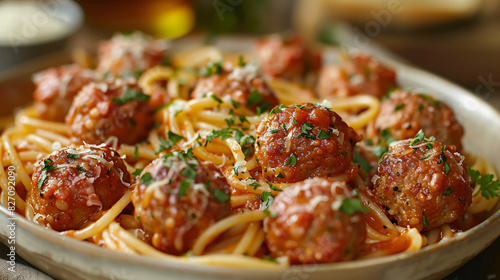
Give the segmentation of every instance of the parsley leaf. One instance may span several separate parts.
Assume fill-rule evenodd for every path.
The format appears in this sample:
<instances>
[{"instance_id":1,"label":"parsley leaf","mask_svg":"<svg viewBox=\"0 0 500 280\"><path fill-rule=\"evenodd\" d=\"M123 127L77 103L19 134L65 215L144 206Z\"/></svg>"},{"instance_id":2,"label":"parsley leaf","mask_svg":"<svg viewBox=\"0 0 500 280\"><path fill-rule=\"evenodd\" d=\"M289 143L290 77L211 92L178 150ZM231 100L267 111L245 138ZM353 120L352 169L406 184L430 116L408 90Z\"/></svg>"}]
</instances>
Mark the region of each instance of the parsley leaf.
<instances>
[{"instance_id":1,"label":"parsley leaf","mask_svg":"<svg viewBox=\"0 0 500 280\"><path fill-rule=\"evenodd\" d=\"M70 159L76 159L80 157L82 155L78 154L75 154L67 153L67 158Z\"/></svg>"},{"instance_id":2,"label":"parsley leaf","mask_svg":"<svg viewBox=\"0 0 500 280\"><path fill-rule=\"evenodd\" d=\"M140 182L142 184L148 186L155 181L153 180L155 179L153 179L151 174L148 172L146 173L141 177Z\"/></svg>"},{"instance_id":3,"label":"parsley leaf","mask_svg":"<svg viewBox=\"0 0 500 280\"><path fill-rule=\"evenodd\" d=\"M329 139L331 138L330 134L322 130L318 133L317 138L320 139Z\"/></svg>"},{"instance_id":4,"label":"parsley leaf","mask_svg":"<svg viewBox=\"0 0 500 280\"><path fill-rule=\"evenodd\" d=\"M267 182L268 185L272 190L277 191L283 191L282 189L273 185L269 182Z\"/></svg>"},{"instance_id":5,"label":"parsley leaf","mask_svg":"<svg viewBox=\"0 0 500 280\"><path fill-rule=\"evenodd\" d=\"M247 64L244 62L243 56L240 55L238 61L238 65L239 67L243 67Z\"/></svg>"},{"instance_id":6,"label":"parsley leaf","mask_svg":"<svg viewBox=\"0 0 500 280\"><path fill-rule=\"evenodd\" d=\"M249 96L248 98L247 105L249 107L260 102L262 100L263 96L260 94L259 94L257 90L254 90Z\"/></svg>"},{"instance_id":7,"label":"parsley leaf","mask_svg":"<svg viewBox=\"0 0 500 280\"><path fill-rule=\"evenodd\" d=\"M215 198L221 203L227 202L231 197L231 195L224 192L216 188L212 188L212 192Z\"/></svg>"},{"instance_id":8,"label":"parsley leaf","mask_svg":"<svg viewBox=\"0 0 500 280\"><path fill-rule=\"evenodd\" d=\"M356 152L355 151L353 156L354 158L354 162L357 164L366 172L367 172L374 168L362 157Z\"/></svg>"},{"instance_id":9,"label":"parsley leaf","mask_svg":"<svg viewBox=\"0 0 500 280\"><path fill-rule=\"evenodd\" d=\"M364 208L361 202L358 198L345 198L339 210L349 215L351 215L355 213L356 212L361 212L365 213L370 212L368 209Z\"/></svg>"},{"instance_id":10,"label":"parsley leaf","mask_svg":"<svg viewBox=\"0 0 500 280\"><path fill-rule=\"evenodd\" d=\"M499 195L500 182L498 180L494 180L494 175L492 174L482 174L477 170L473 170L475 169L468 168L469 175L471 176L471 183L479 183L480 187L479 192L474 195L476 195L480 192L483 197L487 199L490 199L494 197L498 197Z\"/></svg>"},{"instance_id":11,"label":"parsley leaf","mask_svg":"<svg viewBox=\"0 0 500 280\"><path fill-rule=\"evenodd\" d=\"M148 101L150 98L150 96L142 93L142 92L127 87L124 94L119 98L114 98L112 99L113 103L119 105L128 102L136 100L139 101Z\"/></svg>"},{"instance_id":12,"label":"parsley leaf","mask_svg":"<svg viewBox=\"0 0 500 280\"><path fill-rule=\"evenodd\" d=\"M190 186L191 184L187 181L181 181L181 182L178 193L178 197L183 197L185 194L187 190Z\"/></svg>"},{"instance_id":13,"label":"parsley leaf","mask_svg":"<svg viewBox=\"0 0 500 280\"><path fill-rule=\"evenodd\" d=\"M143 170L144 169L137 168L139 169L137 169L131 174L134 175L140 175Z\"/></svg>"},{"instance_id":14,"label":"parsley leaf","mask_svg":"<svg viewBox=\"0 0 500 280\"><path fill-rule=\"evenodd\" d=\"M160 144L158 148L155 152L155 154L157 154L165 150L167 150L171 148L178 142L183 139L185 138L170 131L168 133L168 140L167 140L160 138L159 140Z\"/></svg>"},{"instance_id":15,"label":"parsley leaf","mask_svg":"<svg viewBox=\"0 0 500 280\"><path fill-rule=\"evenodd\" d=\"M451 194L457 190L452 190L449 188L445 191L444 195L446 195L446 196Z\"/></svg>"},{"instance_id":16,"label":"parsley leaf","mask_svg":"<svg viewBox=\"0 0 500 280\"><path fill-rule=\"evenodd\" d=\"M281 112L282 108L283 109L287 107L283 104L279 104L279 105L273 108L269 113L269 115L276 113Z\"/></svg>"},{"instance_id":17,"label":"parsley leaf","mask_svg":"<svg viewBox=\"0 0 500 280\"><path fill-rule=\"evenodd\" d=\"M262 202L260 208L260 210L266 210L271 206L274 201L274 197L272 196L271 192L262 192L261 197Z\"/></svg>"},{"instance_id":18,"label":"parsley leaf","mask_svg":"<svg viewBox=\"0 0 500 280\"><path fill-rule=\"evenodd\" d=\"M297 164L297 160L294 154L292 153L290 157L287 160L285 165L288 166L293 165L291 166L295 166Z\"/></svg>"},{"instance_id":19,"label":"parsley leaf","mask_svg":"<svg viewBox=\"0 0 500 280\"><path fill-rule=\"evenodd\" d=\"M211 98L215 100L215 101L219 103L219 105L223 103L223 102L220 98L215 95L210 95Z\"/></svg>"},{"instance_id":20,"label":"parsley leaf","mask_svg":"<svg viewBox=\"0 0 500 280\"><path fill-rule=\"evenodd\" d=\"M429 224L424 212L422 212L423 221L423 225L425 226L429 226Z\"/></svg>"},{"instance_id":21,"label":"parsley leaf","mask_svg":"<svg viewBox=\"0 0 500 280\"><path fill-rule=\"evenodd\" d=\"M424 130L420 129L415 136L410 145L411 146L413 146L421 142L426 138L427 138L427 137L423 131Z\"/></svg>"},{"instance_id":22,"label":"parsley leaf","mask_svg":"<svg viewBox=\"0 0 500 280\"><path fill-rule=\"evenodd\" d=\"M424 94L420 93L422 94L418 94L418 96L421 96L423 98L432 105L436 106L439 105L440 102L436 100L432 97L428 95Z\"/></svg>"},{"instance_id":23,"label":"parsley leaf","mask_svg":"<svg viewBox=\"0 0 500 280\"><path fill-rule=\"evenodd\" d=\"M139 147L137 143L135 146L133 157L134 158L139 158L139 151L138 153Z\"/></svg>"},{"instance_id":24,"label":"parsley leaf","mask_svg":"<svg viewBox=\"0 0 500 280\"><path fill-rule=\"evenodd\" d=\"M405 104L404 103L397 105L395 108L395 112L396 112L402 109L403 107L404 109Z\"/></svg>"}]
</instances>

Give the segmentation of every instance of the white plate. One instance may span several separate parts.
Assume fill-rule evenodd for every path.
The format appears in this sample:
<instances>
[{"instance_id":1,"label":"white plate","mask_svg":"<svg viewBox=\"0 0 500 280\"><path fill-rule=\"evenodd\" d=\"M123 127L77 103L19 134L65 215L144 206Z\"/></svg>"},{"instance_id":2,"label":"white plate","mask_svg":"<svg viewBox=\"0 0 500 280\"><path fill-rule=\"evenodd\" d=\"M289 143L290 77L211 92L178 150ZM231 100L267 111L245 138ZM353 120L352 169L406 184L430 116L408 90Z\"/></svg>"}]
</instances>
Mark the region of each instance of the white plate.
<instances>
[{"instance_id":1,"label":"white plate","mask_svg":"<svg viewBox=\"0 0 500 280\"><path fill-rule=\"evenodd\" d=\"M295 279L414 279L440 279L453 271L479 253L495 240L500 234L500 211L497 211L479 225L454 238L435 245L428 246L417 252L407 253L372 259L319 265L296 266L283 270L268 270L215 267L167 262L145 257L128 255L101 248L93 244L79 241L58 234L26 221L23 217L16 215L16 253L40 269L59 279L128 279L132 280L145 279L151 280L160 279ZM412 88L421 92L431 93L438 99L446 102L453 108L458 119L466 130L464 142L465 149L486 157L500 170L500 120L500 116L492 107L462 88L434 75L390 59L379 58L396 69L399 83L404 87ZM30 73L51 64L46 61L23 68L9 77L0 78L0 90L15 86L14 81L20 84L26 80ZM229 47L233 50L249 49L252 39L219 38L216 43L220 47ZM0 239L5 243L9 234L8 225L8 212L4 207L0 207ZM10 106L17 105L20 99L29 97L32 93L24 91L15 93L19 97ZM180 43L176 42L173 47L178 48Z\"/></svg>"}]
</instances>

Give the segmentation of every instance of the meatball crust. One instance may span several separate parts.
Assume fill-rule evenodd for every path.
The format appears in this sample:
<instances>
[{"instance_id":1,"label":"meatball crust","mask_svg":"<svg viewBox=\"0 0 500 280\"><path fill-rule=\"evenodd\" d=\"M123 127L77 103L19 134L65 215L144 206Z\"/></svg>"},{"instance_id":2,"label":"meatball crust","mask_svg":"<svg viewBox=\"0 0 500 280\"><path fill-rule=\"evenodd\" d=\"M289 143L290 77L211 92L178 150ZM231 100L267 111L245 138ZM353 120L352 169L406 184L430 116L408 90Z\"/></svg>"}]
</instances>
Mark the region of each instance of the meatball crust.
<instances>
[{"instance_id":1,"label":"meatball crust","mask_svg":"<svg viewBox=\"0 0 500 280\"><path fill-rule=\"evenodd\" d=\"M383 157L378 167L377 175L374 179L374 192L377 202L391 215L397 220L398 225L416 228L421 231L426 231L454 221L465 213L472 200L472 189L470 185L470 178L463 156L459 154L454 146L444 145L436 141L423 141L412 145L413 139L391 143L389 150Z\"/></svg>"},{"instance_id":2,"label":"meatball crust","mask_svg":"<svg viewBox=\"0 0 500 280\"><path fill-rule=\"evenodd\" d=\"M35 86L34 96L35 104L38 114L41 118L53 121L64 121L65 116L69 110L74 97L82 87L91 82L94 78L93 72L87 69L84 69L77 65L67 65L48 69L35 75L33 79Z\"/></svg>"},{"instance_id":3,"label":"meatball crust","mask_svg":"<svg viewBox=\"0 0 500 280\"><path fill-rule=\"evenodd\" d=\"M302 105L278 106L268 116L261 121L256 130L255 154L262 168L264 177L268 180L274 182L296 182L315 177L332 176L355 173L353 162L353 147L360 138L353 129L346 124L338 114L322 106L308 103Z\"/></svg>"},{"instance_id":4,"label":"meatball crust","mask_svg":"<svg viewBox=\"0 0 500 280\"><path fill-rule=\"evenodd\" d=\"M135 209L135 214L140 221L145 231L152 236L152 245L159 250L172 254L179 255L188 251L202 232L217 221L231 214L231 210L229 201L230 195L230 189L223 175L213 167L200 162L185 152L179 151L155 160L143 170L133 195L133 202Z\"/></svg>"},{"instance_id":5,"label":"meatball crust","mask_svg":"<svg viewBox=\"0 0 500 280\"><path fill-rule=\"evenodd\" d=\"M276 35L263 38L258 40L255 47L255 51L263 73L272 77L279 77L287 79L299 79L305 75L309 70L317 70L321 62L321 56L313 53L309 51L304 42L295 34L291 34L287 35Z\"/></svg>"},{"instance_id":6,"label":"meatball crust","mask_svg":"<svg viewBox=\"0 0 500 280\"><path fill-rule=\"evenodd\" d=\"M129 35L118 34L109 40L101 43L98 52L98 63L96 71L101 74L108 72L118 76L124 74L132 74L138 71L143 71L154 66L161 64L164 58L166 47L165 45L144 34L139 32L136 32Z\"/></svg>"},{"instance_id":7,"label":"meatball crust","mask_svg":"<svg viewBox=\"0 0 500 280\"><path fill-rule=\"evenodd\" d=\"M146 138L153 121L151 107L148 102L149 96L142 94L140 89L135 85L118 79L113 81L108 81L97 83L92 83L84 87L75 98L68 114L66 117L66 121L72 141L79 143L84 142L94 144L98 144L109 141L112 137L116 137L119 143L130 144L134 144Z\"/></svg>"},{"instance_id":8,"label":"meatball crust","mask_svg":"<svg viewBox=\"0 0 500 280\"><path fill-rule=\"evenodd\" d=\"M254 65L248 64L243 67L226 68L218 74L217 73L199 79L192 93L192 98L200 98L205 95L209 94L213 94L218 97L223 99L228 97L237 104L248 108L255 113L259 107L262 113L269 108L276 106L279 102L275 95L274 91L270 88L261 75L257 73L257 69Z\"/></svg>"},{"instance_id":9,"label":"meatball crust","mask_svg":"<svg viewBox=\"0 0 500 280\"><path fill-rule=\"evenodd\" d=\"M324 66L320 71L317 87L318 94L322 98L333 97L343 98L363 94L374 96L379 98L383 96L391 89L397 87L396 76L395 72L386 66L373 60L370 55L362 54L357 54L350 57L346 55L341 57L342 61L340 65L333 64Z\"/></svg>"},{"instance_id":10,"label":"meatball crust","mask_svg":"<svg viewBox=\"0 0 500 280\"><path fill-rule=\"evenodd\" d=\"M130 175L123 161L117 152L106 146L85 145L75 149L70 147L62 149L37 162L34 166L34 172L32 178L32 187L28 194L27 201L34 213L34 222L44 225L57 231L76 230L83 228L90 221L96 220L101 216L101 212L110 208L120 199L130 186Z\"/></svg>"},{"instance_id":11,"label":"meatball crust","mask_svg":"<svg viewBox=\"0 0 500 280\"><path fill-rule=\"evenodd\" d=\"M464 134L464 129L455 117L454 112L443 102L435 100L431 97L423 94L413 94L406 91L399 90L391 93L389 98L385 100L381 103L380 112L374 121L367 126L367 137L371 139L380 139L380 132L385 129L394 139L401 140L412 138L418 131L422 129L426 135L435 137L440 142L449 145L455 145L458 151L462 151L462 138Z\"/></svg>"},{"instance_id":12,"label":"meatball crust","mask_svg":"<svg viewBox=\"0 0 500 280\"><path fill-rule=\"evenodd\" d=\"M266 244L274 257L288 256L292 264L323 263L329 263L353 259L365 241L366 234L364 213L355 211L351 216L340 209L345 199L353 198L352 194L345 181L336 181L325 178L313 178L291 185L276 197L274 202L269 209L271 215L264 219L264 230L266 234Z\"/></svg>"}]
</instances>

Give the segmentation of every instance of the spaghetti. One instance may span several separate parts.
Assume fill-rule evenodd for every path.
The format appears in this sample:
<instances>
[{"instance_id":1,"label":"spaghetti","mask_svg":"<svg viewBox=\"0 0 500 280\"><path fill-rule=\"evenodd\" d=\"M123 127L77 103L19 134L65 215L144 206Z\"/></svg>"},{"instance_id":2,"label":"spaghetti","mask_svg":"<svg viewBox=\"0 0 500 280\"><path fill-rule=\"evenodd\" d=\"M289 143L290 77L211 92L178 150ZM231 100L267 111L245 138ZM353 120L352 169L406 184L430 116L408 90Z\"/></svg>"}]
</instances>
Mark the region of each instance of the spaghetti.
<instances>
[{"instance_id":1,"label":"spaghetti","mask_svg":"<svg viewBox=\"0 0 500 280\"><path fill-rule=\"evenodd\" d=\"M211 91L198 98L190 99L192 88L200 78L197 72L209 61L224 61L230 65L241 63L238 67L249 71L243 63L234 61L234 55L224 53L213 47L204 47L172 55L172 66L154 66L147 69L139 76L137 84L146 95L152 96L159 90L166 93L169 103L157 108L154 113L155 128L150 131L146 140L135 145L121 143L116 139L110 138L107 144L125 158L125 164L127 171L137 175L154 160L175 151L189 150L199 162L209 162L218 168L231 188L229 203L234 213L216 221L199 234L187 254L181 256L164 253L153 246L155 237L150 236L142 229L141 222L126 208L133 199L132 187L111 207L101 211L98 218L80 229L62 231L61 234L95 243L101 246L128 254L137 254L169 261L208 265L278 269L291 264L287 256L271 258L266 243L266 230L262 223L269 214L262 206L262 197L269 195L276 197L288 188L293 186L293 182L268 182L262 174L261 165L253 149L258 126L268 114L250 109L250 104L236 104L229 94L220 96ZM33 106L18 112L3 132L0 145L0 202L7 207L7 177L5 169L13 165L17 171L15 200L18 213L35 222L36 214L26 198L32 187L32 178L35 162L57 152L63 147L75 145L68 132L68 127L64 123L41 119ZM366 211L366 240L357 258L369 258L404 252L417 251L425 246L438 243L442 240L454 236L458 231L446 224L426 232L420 232L415 228L398 226L387 212L376 203L373 196L362 191L358 195ZM349 126L360 132L377 117L381 101L376 97L368 95L357 95L342 99L328 98L323 101L311 96L311 91L302 87L299 82L281 78L274 78L268 82L282 106L305 103L317 103L338 113ZM480 184L475 184L473 192L472 205L468 208L466 216L478 215L492 210L497 203L498 196L486 199L480 191ZM467 155L466 160L468 166L484 174L497 174L490 162L478 156ZM356 190L367 190L371 178L361 172L353 177L352 184ZM149 184L148 196L155 196L154 189L168 184L168 180ZM165 139L171 139L174 134L180 139L168 147L163 146ZM336 174L332 179L341 181L350 180L346 174ZM252 79L257 73L250 72L238 79Z\"/></svg>"}]
</instances>

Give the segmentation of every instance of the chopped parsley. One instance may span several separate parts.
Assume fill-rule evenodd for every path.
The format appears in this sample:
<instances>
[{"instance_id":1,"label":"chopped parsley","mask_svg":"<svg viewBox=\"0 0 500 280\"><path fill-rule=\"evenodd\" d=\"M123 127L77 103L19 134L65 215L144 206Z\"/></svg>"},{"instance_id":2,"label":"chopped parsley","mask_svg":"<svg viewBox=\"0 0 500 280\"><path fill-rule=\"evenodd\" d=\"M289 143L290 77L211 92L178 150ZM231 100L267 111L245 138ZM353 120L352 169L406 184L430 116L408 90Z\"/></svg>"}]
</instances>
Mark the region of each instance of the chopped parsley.
<instances>
[{"instance_id":1,"label":"chopped parsley","mask_svg":"<svg viewBox=\"0 0 500 280\"><path fill-rule=\"evenodd\" d=\"M365 213L370 212L368 209L364 208L361 202L358 198L345 198L340 208L340 211L349 215L352 215L357 212L361 212Z\"/></svg>"},{"instance_id":2,"label":"chopped parsley","mask_svg":"<svg viewBox=\"0 0 500 280\"><path fill-rule=\"evenodd\" d=\"M438 164L439 164L443 163L444 171L446 175L447 175L450 169L450 167L446 160L447 160L445 155L444 153L446 146L445 144L442 148L440 156L438 160Z\"/></svg>"},{"instance_id":3,"label":"chopped parsley","mask_svg":"<svg viewBox=\"0 0 500 280\"><path fill-rule=\"evenodd\" d=\"M178 193L178 197L183 197L185 194L187 190L190 186L191 184L187 181L181 181Z\"/></svg>"},{"instance_id":4,"label":"chopped parsley","mask_svg":"<svg viewBox=\"0 0 500 280\"><path fill-rule=\"evenodd\" d=\"M270 188L275 191L283 191L282 189L273 185L269 182L267 183Z\"/></svg>"},{"instance_id":5,"label":"chopped parsley","mask_svg":"<svg viewBox=\"0 0 500 280\"><path fill-rule=\"evenodd\" d=\"M221 74L223 69L222 68L222 62L209 62L206 68L200 70L198 74L198 76L203 77L211 76L213 74Z\"/></svg>"},{"instance_id":6,"label":"chopped parsley","mask_svg":"<svg viewBox=\"0 0 500 280\"><path fill-rule=\"evenodd\" d=\"M331 138L329 133L326 132L322 130L321 129L317 136L318 139L329 139Z\"/></svg>"},{"instance_id":7,"label":"chopped parsley","mask_svg":"<svg viewBox=\"0 0 500 280\"><path fill-rule=\"evenodd\" d=\"M57 166L57 164L49 165L49 164L54 162L50 159L48 158L43 160L44 165L41 170L44 171L49 171L55 169Z\"/></svg>"},{"instance_id":8,"label":"chopped parsley","mask_svg":"<svg viewBox=\"0 0 500 280\"><path fill-rule=\"evenodd\" d=\"M240 103L232 99L231 100L232 105L236 110L240 105Z\"/></svg>"},{"instance_id":9,"label":"chopped parsley","mask_svg":"<svg viewBox=\"0 0 500 280\"><path fill-rule=\"evenodd\" d=\"M168 133L168 138L167 140L160 138L159 140L160 144L158 148L155 152L155 154L157 154L165 150L167 150L171 148L178 142L183 139L185 138L170 131Z\"/></svg>"},{"instance_id":10,"label":"chopped parsley","mask_svg":"<svg viewBox=\"0 0 500 280\"><path fill-rule=\"evenodd\" d=\"M257 90L254 90L249 96L248 98L247 105L249 107L253 105L258 104L263 98L264 97L260 94L259 94Z\"/></svg>"},{"instance_id":11,"label":"chopped parsley","mask_svg":"<svg viewBox=\"0 0 500 280\"><path fill-rule=\"evenodd\" d=\"M422 93L417 95L420 96L423 98L432 105L436 106L439 105L440 102L436 100L432 97L428 95Z\"/></svg>"},{"instance_id":12,"label":"chopped parsley","mask_svg":"<svg viewBox=\"0 0 500 280\"><path fill-rule=\"evenodd\" d=\"M374 168L361 156L356 152L355 151L353 156L354 158L354 162L357 164L366 172L367 172Z\"/></svg>"},{"instance_id":13,"label":"chopped parsley","mask_svg":"<svg viewBox=\"0 0 500 280\"><path fill-rule=\"evenodd\" d=\"M381 135L385 141L387 146L389 146L392 142L396 141L396 139L392 137L387 129L383 129L381 132Z\"/></svg>"},{"instance_id":14,"label":"chopped parsley","mask_svg":"<svg viewBox=\"0 0 500 280\"><path fill-rule=\"evenodd\" d=\"M238 65L239 67L243 67L247 64L244 62L243 56L241 54L238 59Z\"/></svg>"},{"instance_id":15,"label":"chopped parsley","mask_svg":"<svg viewBox=\"0 0 500 280\"><path fill-rule=\"evenodd\" d=\"M310 134L310 132L313 128L314 127L311 123L307 122L304 122L301 127L301 132L300 136L305 137L309 139L315 139L315 135Z\"/></svg>"},{"instance_id":16,"label":"chopped parsley","mask_svg":"<svg viewBox=\"0 0 500 280\"><path fill-rule=\"evenodd\" d=\"M279 132L279 129L274 129L270 130L271 135L272 134L276 134L275 133Z\"/></svg>"},{"instance_id":17,"label":"chopped parsley","mask_svg":"<svg viewBox=\"0 0 500 280\"><path fill-rule=\"evenodd\" d=\"M424 212L422 212L423 221L423 225L425 226L429 226L429 224Z\"/></svg>"},{"instance_id":18,"label":"chopped parsley","mask_svg":"<svg viewBox=\"0 0 500 280\"><path fill-rule=\"evenodd\" d=\"M257 105L256 110L257 115L260 115L261 113L266 111L271 105L271 103L262 101L263 97L257 90L254 90L249 96L247 102L247 107L249 107L253 105Z\"/></svg>"},{"instance_id":19,"label":"chopped parsley","mask_svg":"<svg viewBox=\"0 0 500 280\"><path fill-rule=\"evenodd\" d=\"M269 115L276 113L281 112L282 108L283 109L287 107L283 104L279 104L279 105L273 108L269 113Z\"/></svg>"},{"instance_id":20,"label":"chopped parsley","mask_svg":"<svg viewBox=\"0 0 500 280\"><path fill-rule=\"evenodd\" d=\"M72 160L79 158L80 158L81 155L79 154L75 154L67 153L67 158L70 159L74 159Z\"/></svg>"},{"instance_id":21,"label":"chopped parsley","mask_svg":"<svg viewBox=\"0 0 500 280\"><path fill-rule=\"evenodd\" d=\"M228 202L231 197L231 195L224 192L216 188L212 188L212 192L215 198L221 203Z\"/></svg>"},{"instance_id":22,"label":"chopped parsley","mask_svg":"<svg viewBox=\"0 0 500 280\"><path fill-rule=\"evenodd\" d=\"M81 166L76 166L76 170L79 172L83 172L86 170Z\"/></svg>"},{"instance_id":23,"label":"chopped parsley","mask_svg":"<svg viewBox=\"0 0 500 280\"><path fill-rule=\"evenodd\" d=\"M449 187L444 193L444 195L448 196L449 195L455 192L457 190L451 190Z\"/></svg>"},{"instance_id":24,"label":"chopped parsley","mask_svg":"<svg viewBox=\"0 0 500 280\"><path fill-rule=\"evenodd\" d=\"M397 105L395 108L395 112L396 112L402 109L403 107L404 109L405 104L404 103Z\"/></svg>"},{"instance_id":25,"label":"chopped parsley","mask_svg":"<svg viewBox=\"0 0 500 280\"><path fill-rule=\"evenodd\" d=\"M365 139L365 144L370 146L373 145L373 140L369 139L367 139L366 141Z\"/></svg>"},{"instance_id":26,"label":"chopped parsley","mask_svg":"<svg viewBox=\"0 0 500 280\"><path fill-rule=\"evenodd\" d=\"M263 257L262 260L271 262L278 263L278 262L275 258L267 257Z\"/></svg>"},{"instance_id":27,"label":"chopped parsley","mask_svg":"<svg viewBox=\"0 0 500 280\"><path fill-rule=\"evenodd\" d=\"M148 172L146 173L141 177L140 182L142 184L148 186L155 181L153 180L155 179L153 179L151 174Z\"/></svg>"},{"instance_id":28,"label":"chopped parsley","mask_svg":"<svg viewBox=\"0 0 500 280\"><path fill-rule=\"evenodd\" d=\"M287 160L285 165L288 166L295 166L297 164L297 160L294 154L292 153L290 157Z\"/></svg>"},{"instance_id":29,"label":"chopped parsley","mask_svg":"<svg viewBox=\"0 0 500 280\"><path fill-rule=\"evenodd\" d=\"M139 145L137 144L136 143L134 151L133 158L139 158L139 154L138 149L139 151Z\"/></svg>"},{"instance_id":30,"label":"chopped parsley","mask_svg":"<svg viewBox=\"0 0 500 280\"><path fill-rule=\"evenodd\" d=\"M262 202L260 208L260 210L266 210L271 206L274 201L274 197L272 196L271 192L262 192L261 197Z\"/></svg>"},{"instance_id":31,"label":"chopped parsley","mask_svg":"<svg viewBox=\"0 0 500 280\"><path fill-rule=\"evenodd\" d=\"M479 183L480 187L479 191L475 196L479 193L485 198L488 199L499 196L500 181L494 179L494 174L482 174L477 170L472 169L468 168L469 175L471 176L471 183L475 184Z\"/></svg>"},{"instance_id":32,"label":"chopped parsley","mask_svg":"<svg viewBox=\"0 0 500 280\"><path fill-rule=\"evenodd\" d=\"M144 170L139 168L135 170L132 174L133 175L137 175L137 176L141 174L142 172Z\"/></svg>"},{"instance_id":33,"label":"chopped parsley","mask_svg":"<svg viewBox=\"0 0 500 280\"><path fill-rule=\"evenodd\" d=\"M112 99L113 103L118 105L126 103L132 101L136 100L139 101L148 101L150 98L150 96L142 93L142 92L127 87L124 94L119 98L114 98Z\"/></svg>"},{"instance_id":34,"label":"chopped parsley","mask_svg":"<svg viewBox=\"0 0 500 280\"><path fill-rule=\"evenodd\" d=\"M284 178L284 176L280 171L277 176L276 174L277 179L278 178Z\"/></svg>"},{"instance_id":35,"label":"chopped parsley","mask_svg":"<svg viewBox=\"0 0 500 280\"><path fill-rule=\"evenodd\" d=\"M223 102L220 98L215 95L210 95L211 98L215 100L215 101L219 103L219 105L223 103Z\"/></svg>"}]
</instances>

